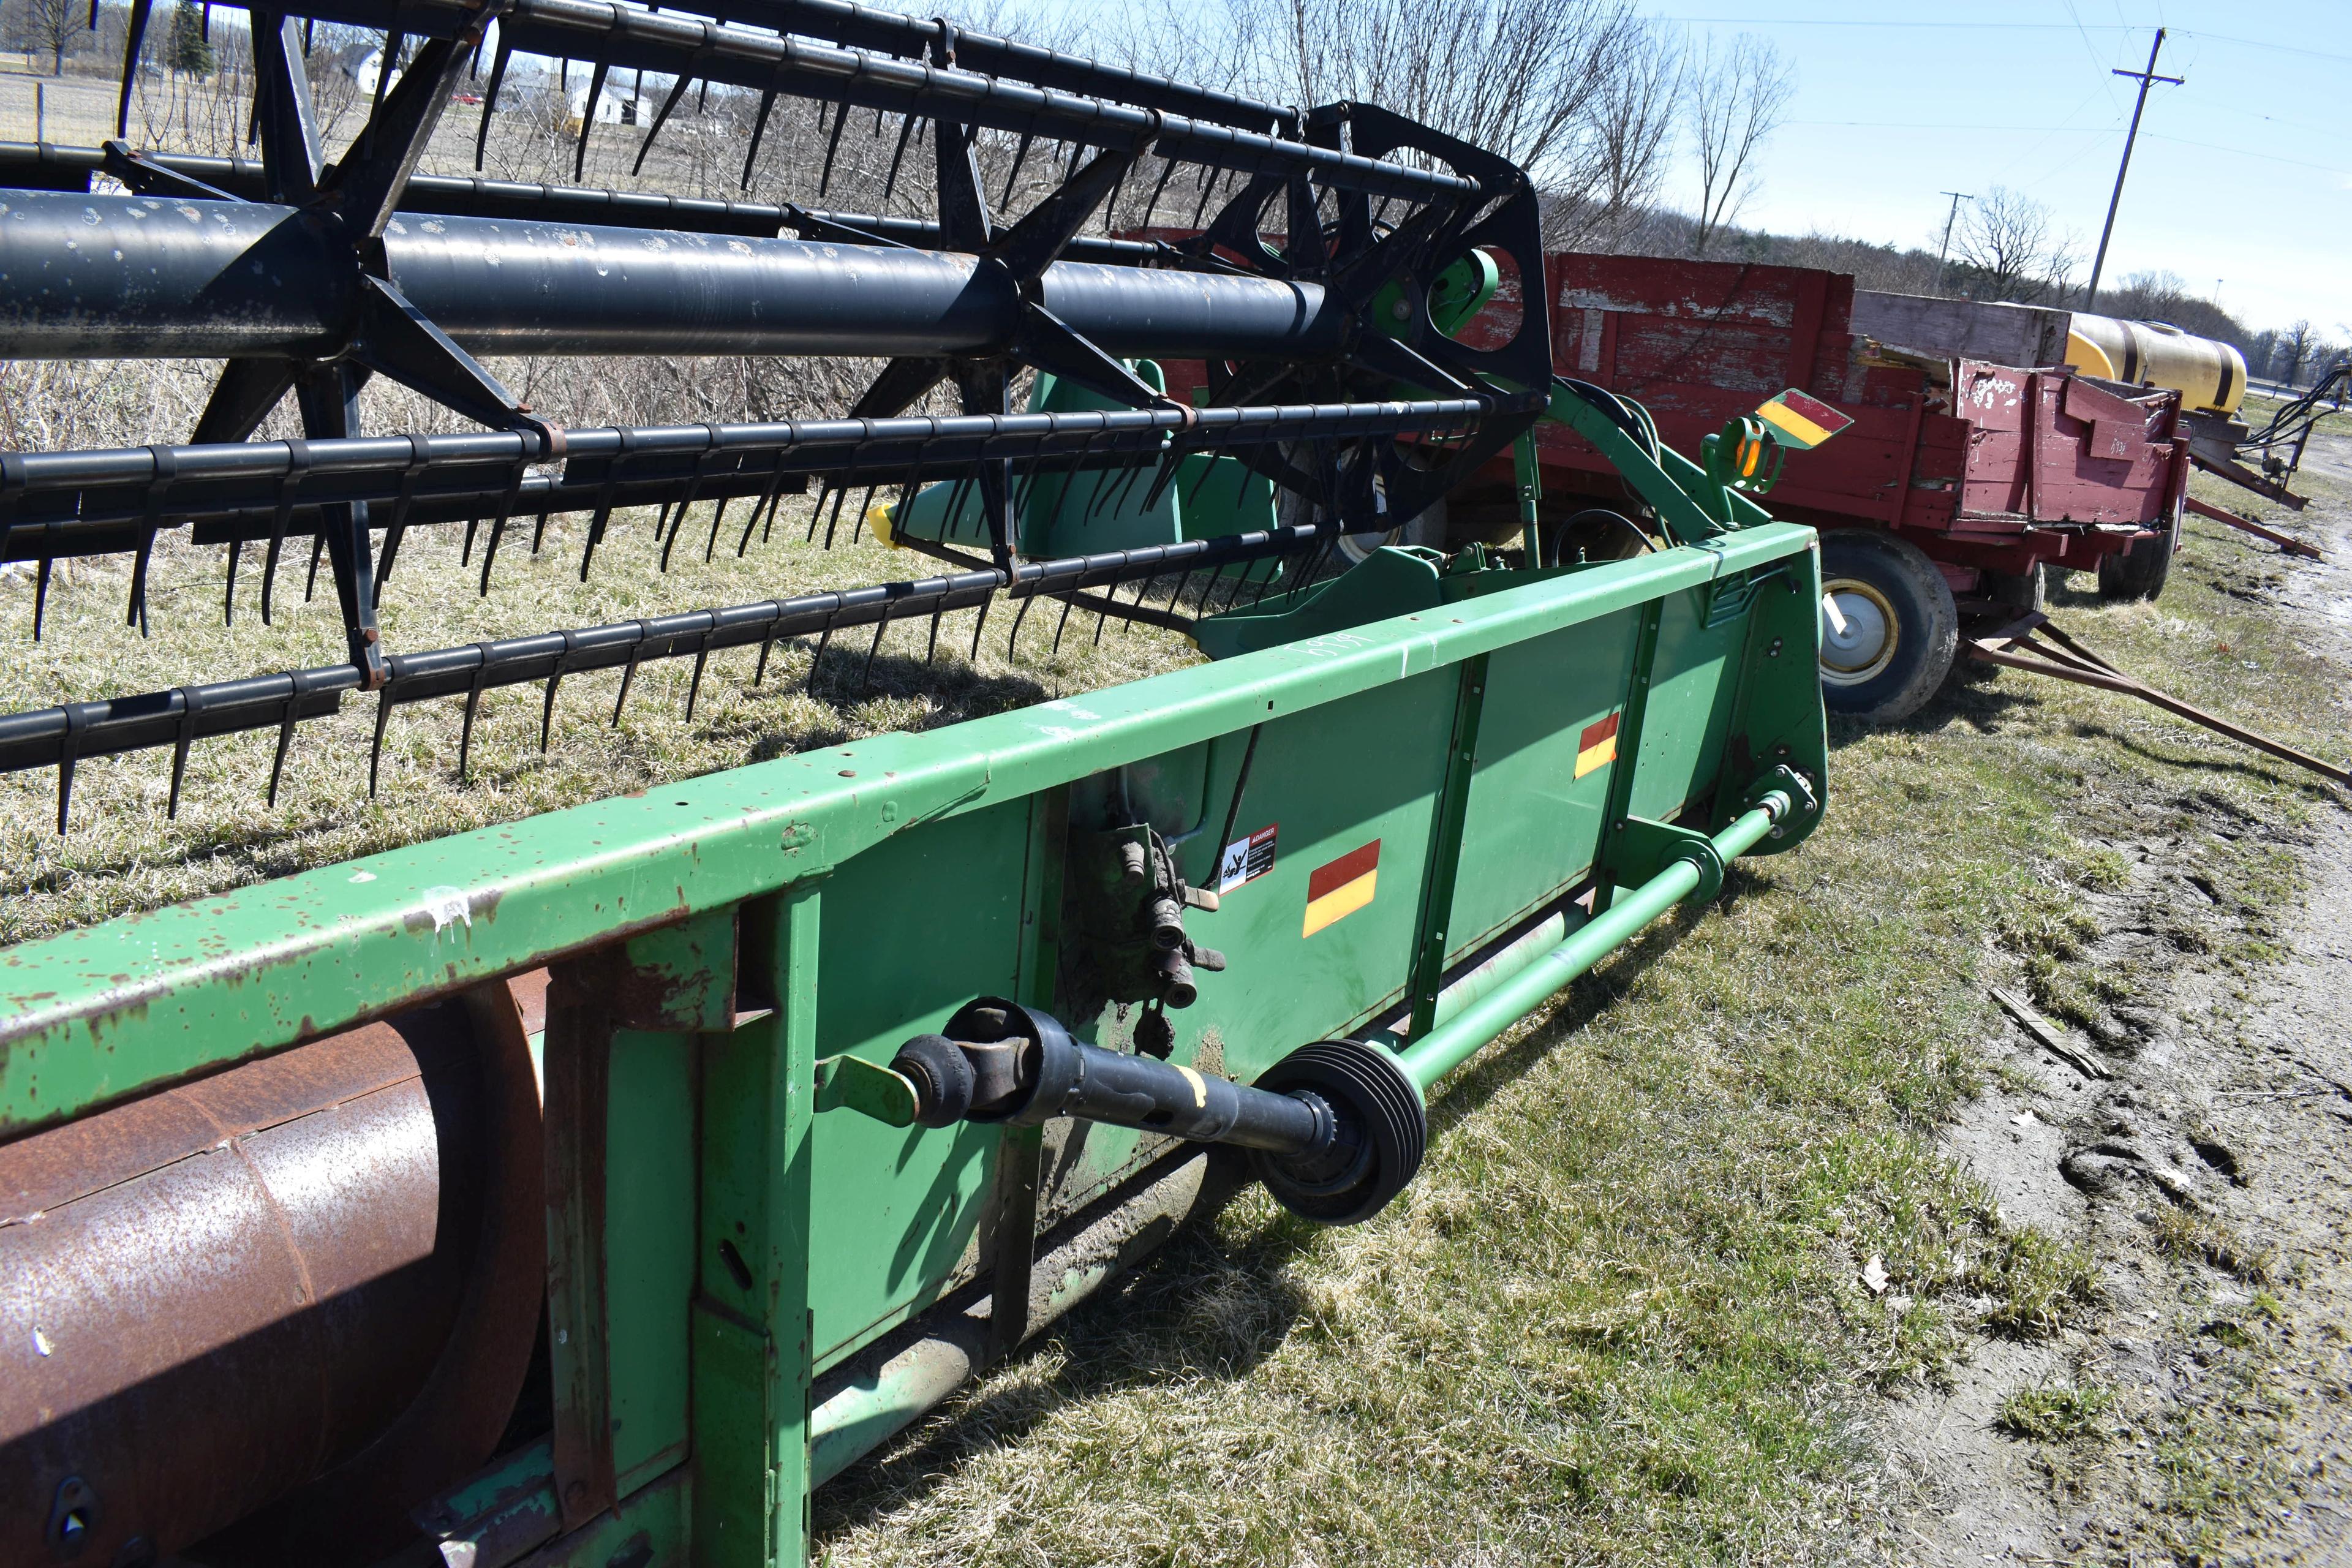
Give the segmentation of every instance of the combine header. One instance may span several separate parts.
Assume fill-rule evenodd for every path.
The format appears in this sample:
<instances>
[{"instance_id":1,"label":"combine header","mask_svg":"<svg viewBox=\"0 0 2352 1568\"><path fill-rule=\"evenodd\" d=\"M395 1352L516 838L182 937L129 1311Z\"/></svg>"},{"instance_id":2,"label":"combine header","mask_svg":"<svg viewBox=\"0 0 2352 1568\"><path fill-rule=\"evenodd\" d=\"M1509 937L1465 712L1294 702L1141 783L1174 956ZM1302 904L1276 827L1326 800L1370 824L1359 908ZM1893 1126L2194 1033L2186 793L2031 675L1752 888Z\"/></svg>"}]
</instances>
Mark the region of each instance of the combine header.
<instances>
[{"instance_id":1,"label":"combine header","mask_svg":"<svg viewBox=\"0 0 2352 1568\"><path fill-rule=\"evenodd\" d=\"M267 595L290 546L324 562L344 618L348 662L0 717L0 767L55 769L61 831L78 763L260 730L278 744L355 692L396 705L542 681L549 712L567 673L814 641L914 619L1058 605L1185 629L1213 660L1140 682L916 735L889 734L384 854L9 950L0 997L0 1563L800 1563L812 1491L1251 1176L1315 1221L1368 1220L1413 1178L1437 1082L1668 909L1713 897L1736 857L1793 847L1819 821L1825 773L1814 539L1752 499L1777 458L1762 423L1737 418L1685 459L1630 399L1552 375L1543 299L1505 342L1474 351L1448 334L1502 277L1541 278L1533 190L1510 164L1364 104L1289 110L844 4L742 0L718 20L563 0L337 2L313 17L384 30L402 71L331 165L311 131L299 16L251 13L260 168L110 147L26 152L0 217L0 354L222 357L227 365L191 440L110 451L0 453L0 555L134 557L128 617L146 624L146 564L167 538L259 552ZM481 54L491 103L529 54L667 81L650 142L692 90L756 96L754 142L790 100L819 105L828 174L844 135L896 137L893 173L926 158L938 211L923 222L417 176L436 119ZM697 545L789 549L873 523L950 568L932 577L435 650L386 649L373 616L409 530L467 529L483 583L555 512L588 515L580 571L623 509L652 508L672 549L693 506L727 501ZM852 408L809 420L567 430L520 404L475 354L685 354L890 355ZM1611 560L1389 548L1324 581L1334 543L1415 516L1548 418L1572 428L1622 475L1655 547ZM1206 226L1184 247L1086 237L1119 187L1144 184ZM480 430L363 432L358 392L375 374L424 393ZM1154 356L1206 363L1199 402L1165 398ZM1059 173L1017 218L1001 194L1040 162ZM247 440L289 393L304 435Z\"/></svg>"}]
</instances>

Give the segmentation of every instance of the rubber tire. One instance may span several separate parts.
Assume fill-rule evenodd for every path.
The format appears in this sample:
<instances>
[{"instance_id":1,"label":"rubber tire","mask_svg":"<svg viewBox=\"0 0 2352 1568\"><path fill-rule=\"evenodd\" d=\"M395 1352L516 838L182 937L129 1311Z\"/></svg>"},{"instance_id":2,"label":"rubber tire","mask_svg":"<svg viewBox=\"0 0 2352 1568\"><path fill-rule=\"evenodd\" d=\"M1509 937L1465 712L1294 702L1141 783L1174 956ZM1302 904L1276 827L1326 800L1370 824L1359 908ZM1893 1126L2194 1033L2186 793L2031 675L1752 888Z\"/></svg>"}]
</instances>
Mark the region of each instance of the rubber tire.
<instances>
[{"instance_id":1,"label":"rubber tire","mask_svg":"<svg viewBox=\"0 0 2352 1568\"><path fill-rule=\"evenodd\" d=\"M2166 531L2135 542L2123 552L2101 557L2097 573L2099 597L2108 601L2153 601L2160 595L2180 542L2183 509L2177 506Z\"/></svg>"},{"instance_id":2,"label":"rubber tire","mask_svg":"<svg viewBox=\"0 0 2352 1568\"><path fill-rule=\"evenodd\" d=\"M1911 716L1940 689L1958 651L1958 618L1954 596L1939 568L1915 544L1873 529L1846 529L1824 533L1821 544L1823 587L1841 580L1857 581L1874 590L1892 613L1895 637L1895 651L1882 669L1849 685L1823 679L1824 704L1831 711L1874 722L1895 723Z\"/></svg>"},{"instance_id":3,"label":"rubber tire","mask_svg":"<svg viewBox=\"0 0 2352 1568\"><path fill-rule=\"evenodd\" d=\"M1446 503L1442 497L1412 520L1382 533L1339 534L1335 542L1336 554L1349 567L1359 563L1380 548L1397 545L1418 546L1442 551L1447 548L1448 522Z\"/></svg>"}]
</instances>

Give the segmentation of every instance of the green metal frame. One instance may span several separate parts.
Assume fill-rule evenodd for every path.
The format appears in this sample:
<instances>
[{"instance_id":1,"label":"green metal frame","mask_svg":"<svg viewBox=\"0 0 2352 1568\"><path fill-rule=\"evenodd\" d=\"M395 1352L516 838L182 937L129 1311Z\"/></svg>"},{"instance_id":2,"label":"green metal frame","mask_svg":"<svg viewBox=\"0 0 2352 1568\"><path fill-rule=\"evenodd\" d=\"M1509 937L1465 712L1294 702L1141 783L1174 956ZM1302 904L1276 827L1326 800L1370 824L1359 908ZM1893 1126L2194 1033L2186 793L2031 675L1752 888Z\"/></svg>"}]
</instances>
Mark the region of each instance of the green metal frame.
<instances>
[{"instance_id":1,"label":"green metal frame","mask_svg":"<svg viewBox=\"0 0 2352 1568\"><path fill-rule=\"evenodd\" d=\"M1304 1043L1350 1034L1390 1041L1423 1089L1667 906L1718 884L1724 859L1792 847L1819 819L1827 757L1815 662L1819 569L1810 530L1756 521L1693 467L1651 460L1638 437L1579 401L1567 412L1624 448L1629 478L1688 543L1629 561L1539 573L1382 552L1411 602L1376 619L1379 595L1251 653L922 734L889 734L405 848L13 949L0 1001L0 1139L494 979L551 964L545 1061L555 1430L421 1515L487 1568L546 1542L546 1562L599 1563L642 1539L658 1562L799 1563L814 1484L913 1414L917 1399L879 1373L858 1384L855 1422L811 1417L820 1382L951 1296L990 1283L997 1303L973 1357L1002 1353L1108 1271L1032 1282L1038 1236L1171 1159L1168 1140L1102 1126L914 1128L881 1063L976 994L1011 995L1055 1011L1085 1039L1124 1044L1132 1009L1073 1000L1089 932L1066 927L1074 845L1139 823L1164 837L1191 885L1215 886L1223 835L1274 830L1272 867L1191 921L1234 961L1174 1022L1176 1060L1247 1082ZM1304 914L1312 871L1377 840L1377 892L1342 920L1310 932ZM1595 763L1583 738L1614 715L1615 759Z\"/></svg>"}]
</instances>

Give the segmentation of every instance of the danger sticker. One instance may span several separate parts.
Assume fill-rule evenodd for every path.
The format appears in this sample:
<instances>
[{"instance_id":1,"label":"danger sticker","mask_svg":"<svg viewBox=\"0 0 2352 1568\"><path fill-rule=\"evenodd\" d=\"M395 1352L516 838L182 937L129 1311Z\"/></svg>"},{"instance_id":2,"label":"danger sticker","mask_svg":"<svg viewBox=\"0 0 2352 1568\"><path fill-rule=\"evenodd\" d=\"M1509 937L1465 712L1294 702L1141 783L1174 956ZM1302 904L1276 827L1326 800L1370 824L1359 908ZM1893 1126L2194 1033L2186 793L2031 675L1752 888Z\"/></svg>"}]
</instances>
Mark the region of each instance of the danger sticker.
<instances>
[{"instance_id":1,"label":"danger sticker","mask_svg":"<svg viewBox=\"0 0 2352 1568\"><path fill-rule=\"evenodd\" d=\"M1277 825L1269 825L1244 839L1235 841L1225 847L1219 868L1218 890L1221 896L1265 875L1272 869L1276 862Z\"/></svg>"}]
</instances>

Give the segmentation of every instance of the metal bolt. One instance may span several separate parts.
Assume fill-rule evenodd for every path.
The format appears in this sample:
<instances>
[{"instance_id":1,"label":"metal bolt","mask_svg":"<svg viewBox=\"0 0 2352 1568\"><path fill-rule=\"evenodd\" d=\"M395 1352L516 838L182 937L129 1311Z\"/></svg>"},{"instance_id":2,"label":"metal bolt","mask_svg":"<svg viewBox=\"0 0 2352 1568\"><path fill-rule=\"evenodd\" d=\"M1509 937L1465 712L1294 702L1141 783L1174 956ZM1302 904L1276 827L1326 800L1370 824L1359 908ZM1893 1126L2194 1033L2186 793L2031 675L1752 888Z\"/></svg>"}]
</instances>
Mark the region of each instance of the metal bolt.
<instances>
[{"instance_id":1,"label":"metal bolt","mask_svg":"<svg viewBox=\"0 0 2352 1568\"><path fill-rule=\"evenodd\" d=\"M1393 319L1402 321L1407 320L1411 314L1409 301L1399 298L1391 306L1391 312Z\"/></svg>"},{"instance_id":2,"label":"metal bolt","mask_svg":"<svg viewBox=\"0 0 2352 1568\"><path fill-rule=\"evenodd\" d=\"M94 1490L78 1475L68 1475L58 1483L54 1495L47 1531L50 1546L64 1556L77 1555L86 1546L91 1531L98 1521L98 1500Z\"/></svg>"},{"instance_id":3,"label":"metal bolt","mask_svg":"<svg viewBox=\"0 0 2352 1568\"><path fill-rule=\"evenodd\" d=\"M1783 639L1775 637L1769 644L1766 650L1766 658L1778 658L1782 650L1783 645Z\"/></svg>"}]
</instances>

